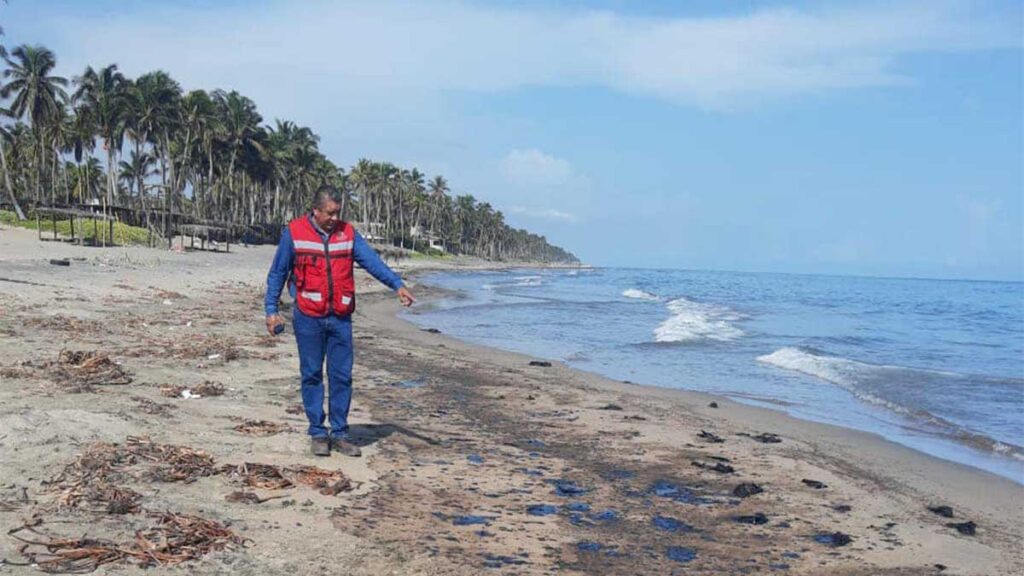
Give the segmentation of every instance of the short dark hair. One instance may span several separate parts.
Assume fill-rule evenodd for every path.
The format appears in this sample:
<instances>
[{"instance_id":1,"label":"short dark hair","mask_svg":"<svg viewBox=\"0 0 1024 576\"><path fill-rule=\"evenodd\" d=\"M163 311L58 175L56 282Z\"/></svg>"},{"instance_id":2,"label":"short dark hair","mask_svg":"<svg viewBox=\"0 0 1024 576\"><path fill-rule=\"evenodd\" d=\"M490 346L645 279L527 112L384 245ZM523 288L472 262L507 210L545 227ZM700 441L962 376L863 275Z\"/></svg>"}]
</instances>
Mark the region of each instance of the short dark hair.
<instances>
[{"instance_id":1,"label":"short dark hair","mask_svg":"<svg viewBox=\"0 0 1024 576\"><path fill-rule=\"evenodd\" d=\"M312 205L315 208L320 208L328 201L333 201L339 204L343 204L343 197L341 192L335 187L331 185L321 185L314 194Z\"/></svg>"}]
</instances>

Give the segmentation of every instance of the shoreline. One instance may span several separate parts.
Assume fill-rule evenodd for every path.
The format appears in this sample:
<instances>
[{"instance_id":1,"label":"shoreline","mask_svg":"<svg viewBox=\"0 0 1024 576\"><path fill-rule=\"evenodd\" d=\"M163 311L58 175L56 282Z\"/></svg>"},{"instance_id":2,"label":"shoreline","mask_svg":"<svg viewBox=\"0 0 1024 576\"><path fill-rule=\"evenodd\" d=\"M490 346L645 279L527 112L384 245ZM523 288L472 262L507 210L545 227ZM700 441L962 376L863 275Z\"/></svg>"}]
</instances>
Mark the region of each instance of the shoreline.
<instances>
[{"instance_id":1,"label":"shoreline","mask_svg":"<svg viewBox=\"0 0 1024 576\"><path fill-rule=\"evenodd\" d=\"M827 441L834 447L860 461L881 457L890 462L908 462L925 476L953 476L961 485L949 487L953 491L964 489L966 485L979 479L1005 485L1001 489L1011 488L1021 492L1011 499L998 498L991 503L996 507L1011 504L1017 497L1016 505L1024 505L1024 486L1010 478L969 465L938 457L891 440L877 433L801 418L778 409L744 403L724 395L686 389L665 387L637 382L623 382L598 373L568 366L557 360L549 360L559 373L577 373L577 377L605 391L620 394L639 393L644 396L681 402L704 416L723 416L735 422L753 423ZM386 323L387 327L403 337L426 343L433 339L440 339L447 347L463 350L472 355L497 356L513 366L539 359L531 355L475 343L444 334L430 334L429 338L420 337L421 328L402 316L410 312L400 309L393 313L394 319L408 326ZM426 294L435 300L442 299L454 291L430 286ZM701 407L715 401L720 407L715 413ZM886 465L871 466L881 475L886 469ZM425 298L418 300L428 305L431 301ZM374 305L386 307L387 303ZM967 477L977 475L976 480Z\"/></svg>"},{"instance_id":2,"label":"shoreline","mask_svg":"<svg viewBox=\"0 0 1024 576\"><path fill-rule=\"evenodd\" d=\"M1001 452L998 447L1007 443L977 432L967 432L942 434L937 430L930 433L926 430L907 431L862 428L828 419L813 409L800 411L783 399L750 395L706 392L687 388L678 388L656 384L642 384L650 387L704 393L754 407L771 410L801 421L817 423L855 432L873 435L919 454L979 471L1008 480L1024 488L1024 462L1011 454ZM429 307L446 298L461 298L465 291L431 286L431 288L444 294L420 305ZM615 381L614 377L579 366L571 366L569 362L556 357L544 357L554 362L560 362L574 369ZM418 279L435 270L417 270L412 275ZM436 270L438 272L461 272L458 270ZM529 352L508 350L529 356ZM887 437L886 433L895 434L895 438ZM886 417L895 415L885 412ZM949 428L954 425L945 423Z\"/></svg>"},{"instance_id":3,"label":"shoreline","mask_svg":"<svg viewBox=\"0 0 1024 576\"><path fill-rule=\"evenodd\" d=\"M0 276L32 284L0 282L0 341L6 356L0 367L0 524L10 531L34 515L47 534L129 541L149 524L145 510L175 511L217 521L248 541L247 546L211 552L186 565L190 573L316 574L343 565L352 574L476 575L489 570L509 574L780 573L808 575L1015 574L1024 568L1018 537L1024 492L1010 481L915 452L868 434L810 422L703 393L627 384L559 365L531 366L529 356L483 347L426 331L397 316L400 308L388 291L361 273L354 334L357 350L351 435L363 449L363 458L310 456L299 402L296 353L291 337L269 338L262 333L262 284L274 247L243 248L232 255L73 247L0 231ZM136 436L151 436L154 442L204 451L220 465L315 466L345 474L353 490L329 495L304 485L247 488L265 501L245 503L229 499L240 486L220 472L182 483L151 478L141 463L117 481L140 495L143 512L114 515L76 505L58 506L53 480L96 441L121 444ZM103 352L133 377L132 383L74 391L44 368L64 350ZM212 384L224 386L224 395L189 399L164 393L167 387ZM24 561L15 539L0 539L0 565ZM246 433L243 419L279 427L265 434ZM949 523L975 521L976 535L961 535ZM149 573L129 562L110 568L127 575ZM928 506L951 505L954 518L937 517ZM426 302L440 292L419 285L416 294ZM72 257L71 266L51 266L47 258ZM739 486L756 484L760 492L736 496Z\"/></svg>"}]
</instances>

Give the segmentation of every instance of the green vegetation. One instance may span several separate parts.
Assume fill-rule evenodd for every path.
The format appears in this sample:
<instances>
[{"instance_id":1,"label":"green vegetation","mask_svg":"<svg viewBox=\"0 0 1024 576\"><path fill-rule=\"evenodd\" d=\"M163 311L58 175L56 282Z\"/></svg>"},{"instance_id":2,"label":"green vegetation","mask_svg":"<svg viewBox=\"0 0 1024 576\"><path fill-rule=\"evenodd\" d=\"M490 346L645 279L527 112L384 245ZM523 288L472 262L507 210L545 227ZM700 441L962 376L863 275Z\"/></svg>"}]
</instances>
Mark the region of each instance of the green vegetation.
<instances>
[{"instance_id":1,"label":"green vegetation","mask_svg":"<svg viewBox=\"0 0 1024 576\"><path fill-rule=\"evenodd\" d=\"M347 193L346 216L367 236L404 248L429 247L431 243L444 246L444 252L503 260L577 262L576 257L535 234L506 225L502 212L466 193L453 196L444 176L428 177L417 169L363 159L347 170L334 164L319 149L319 137L310 129L282 119L266 125L254 101L235 91L186 91L164 71L153 71L132 79L121 73L116 64L87 69L73 79L55 76L56 55L44 46L20 45L8 53L0 47L5 67L0 84L0 98L6 99L0 118L0 184L4 198L20 216L22 206L63 205L99 199L102 205L131 208L146 216L142 222L131 222L155 229L165 238L173 234L167 213L182 213L198 219L272 231L307 209L311 194L323 184L335 186Z\"/></svg>"},{"instance_id":2,"label":"green vegetation","mask_svg":"<svg viewBox=\"0 0 1024 576\"><path fill-rule=\"evenodd\" d=\"M119 222L114 222L112 242L110 235L109 223L100 221L92 222L86 219L75 219L75 238L83 237L90 241L121 245L130 244L147 245L148 233L146 229L127 225ZM16 213L11 211L0 210L0 223L36 231L39 227L33 213L29 213L27 220L19 220ZM71 238L71 220L57 220L56 224L58 235ZM53 219L44 219L39 222L44 238L52 237L53 229Z\"/></svg>"}]
</instances>

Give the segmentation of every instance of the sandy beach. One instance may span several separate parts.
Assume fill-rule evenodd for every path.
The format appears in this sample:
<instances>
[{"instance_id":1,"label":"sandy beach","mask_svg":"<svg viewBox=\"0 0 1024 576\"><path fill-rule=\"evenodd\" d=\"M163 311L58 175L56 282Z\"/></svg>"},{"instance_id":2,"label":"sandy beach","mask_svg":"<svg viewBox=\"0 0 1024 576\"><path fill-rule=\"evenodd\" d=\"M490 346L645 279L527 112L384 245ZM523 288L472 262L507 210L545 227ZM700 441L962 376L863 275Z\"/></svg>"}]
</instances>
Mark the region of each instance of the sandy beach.
<instances>
[{"instance_id":1,"label":"sandy beach","mask_svg":"<svg viewBox=\"0 0 1024 576\"><path fill-rule=\"evenodd\" d=\"M468 344L400 320L396 299L367 276L359 278L353 432L363 458L310 456L300 404L296 352L290 329L276 340L263 332L263 283L274 247L232 247L231 254L131 248L94 248L39 241L31 230L0 229L0 525L0 573L30 573L53 558L61 539L91 539L62 549L94 551L87 558L107 557L96 573L141 574L143 565L191 559L161 571L196 574L683 574L1018 574L1024 570L1020 540L1024 487L997 476L921 454L872 435L804 421L708 395L615 381L558 365L530 365L534 358ZM410 260L398 266L424 304L444 294L416 283L417 272L440 267L488 267L484 261ZM201 525L205 538L162 552L146 545ZM928 509L950 506L952 518Z\"/></svg>"}]
</instances>

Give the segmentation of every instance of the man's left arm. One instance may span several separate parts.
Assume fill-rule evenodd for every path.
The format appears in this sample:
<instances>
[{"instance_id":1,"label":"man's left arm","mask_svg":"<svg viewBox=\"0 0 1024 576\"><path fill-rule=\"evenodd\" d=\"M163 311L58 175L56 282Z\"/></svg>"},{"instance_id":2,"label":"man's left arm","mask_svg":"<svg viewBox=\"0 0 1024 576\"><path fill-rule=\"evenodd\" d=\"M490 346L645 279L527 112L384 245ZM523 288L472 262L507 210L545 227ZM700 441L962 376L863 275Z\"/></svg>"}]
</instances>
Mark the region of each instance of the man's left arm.
<instances>
[{"instance_id":1,"label":"man's left arm","mask_svg":"<svg viewBox=\"0 0 1024 576\"><path fill-rule=\"evenodd\" d=\"M404 306L410 306L415 300L411 292L404 285L400 276L387 266L377 253L361 235L356 231L353 246L353 259L373 277L393 290L396 291Z\"/></svg>"}]
</instances>

